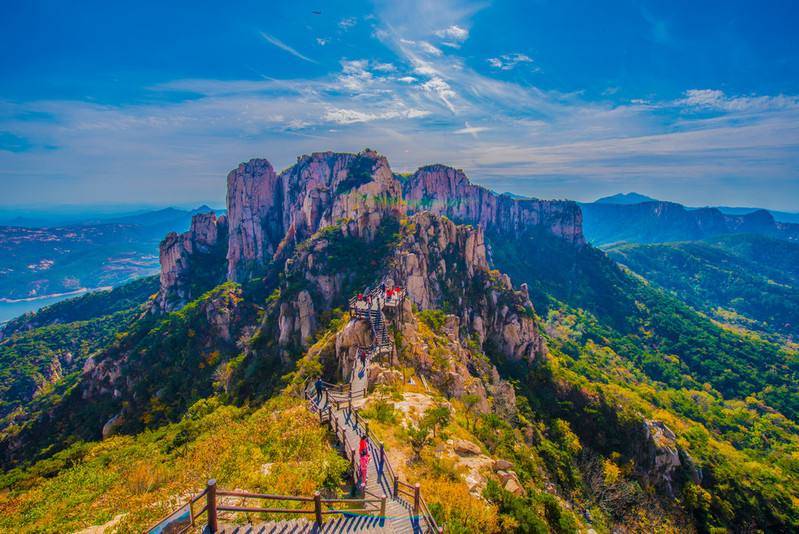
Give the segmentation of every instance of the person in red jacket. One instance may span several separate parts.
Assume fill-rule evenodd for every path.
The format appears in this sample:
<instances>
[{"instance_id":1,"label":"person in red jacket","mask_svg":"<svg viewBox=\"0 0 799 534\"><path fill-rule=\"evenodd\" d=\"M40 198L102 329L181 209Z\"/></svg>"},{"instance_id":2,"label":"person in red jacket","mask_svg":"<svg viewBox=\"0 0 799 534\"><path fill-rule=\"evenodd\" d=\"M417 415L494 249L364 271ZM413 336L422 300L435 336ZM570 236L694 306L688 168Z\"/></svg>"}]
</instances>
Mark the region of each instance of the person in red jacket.
<instances>
[{"instance_id":1,"label":"person in red jacket","mask_svg":"<svg viewBox=\"0 0 799 534\"><path fill-rule=\"evenodd\" d=\"M359 446L359 485L362 491L366 488L368 472L368 468L370 457L368 446L368 437L364 434L361 438Z\"/></svg>"}]
</instances>

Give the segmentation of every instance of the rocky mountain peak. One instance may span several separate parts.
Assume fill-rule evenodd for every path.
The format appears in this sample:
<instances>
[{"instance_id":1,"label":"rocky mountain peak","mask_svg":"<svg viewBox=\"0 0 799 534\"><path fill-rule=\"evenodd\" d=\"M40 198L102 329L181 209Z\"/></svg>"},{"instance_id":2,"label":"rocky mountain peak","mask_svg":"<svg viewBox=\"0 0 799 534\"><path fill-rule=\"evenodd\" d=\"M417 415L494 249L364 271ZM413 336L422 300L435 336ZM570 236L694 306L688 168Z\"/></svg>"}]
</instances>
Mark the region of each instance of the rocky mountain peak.
<instances>
[{"instance_id":1,"label":"rocky mountain peak","mask_svg":"<svg viewBox=\"0 0 799 534\"><path fill-rule=\"evenodd\" d=\"M569 201L544 201L536 199L517 198L507 195L499 195L492 191L471 183L462 170L437 164L419 168L404 184L404 198L414 210L428 210L448 217L458 222L478 225L489 231L498 231L515 235L531 229L540 229L577 245L585 243L582 231L582 213L576 203Z\"/></svg>"},{"instance_id":2,"label":"rocky mountain peak","mask_svg":"<svg viewBox=\"0 0 799 534\"><path fill-rule=\"evenodd\" d=\"M458 223L467 223L481 229L468 238L481 245L470 252L478 264L486 264L483 231L516 234L531 230L543 230L577 245L583 244L580 208L573 202L514 198L471 184L463 171L439 164L422 167L401 183L393 173L386 157L370 149L357 153L316 152L298 157L295 164L277 174L267 159L253 159L240 165L229 173L227 179L227 219L205 214L198 215L187 234L167 236L161 249L162 283L159 301L160 310L174 309L170 300L178 305L195 296L187 290L194 282L188 279L189 266L196 247L201 255L222 254L217 260L225 263L224 274L205 290L225 280L242 281L271 264L276 265L289 258L294 248L321 229L346 222L348 236L372 241L385 217L398 218L408 213L429 212L436 215L443 215ZM225 227L225 239L220 238L220 223ZM207 257L195 264L211 261Z\"/></svg>"}]
</instances>

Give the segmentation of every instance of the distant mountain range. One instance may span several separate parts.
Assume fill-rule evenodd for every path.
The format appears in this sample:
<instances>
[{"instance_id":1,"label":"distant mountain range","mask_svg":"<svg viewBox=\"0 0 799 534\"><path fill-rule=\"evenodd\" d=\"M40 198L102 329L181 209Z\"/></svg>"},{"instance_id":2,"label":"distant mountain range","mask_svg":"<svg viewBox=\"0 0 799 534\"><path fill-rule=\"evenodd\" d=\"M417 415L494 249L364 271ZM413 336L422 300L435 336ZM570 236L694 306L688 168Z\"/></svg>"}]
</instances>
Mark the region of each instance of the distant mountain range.
<instances>
[{"instance_id":1,"label":"distant mountain range","mask_svg":"<svg viewBox=\"0 0 799 534\"><path fill-rule=\"evenodd\" d=\"M792 218L799 219L799 215L754 208L736 208L714 207L690 208L677 203L656 200L636 192L603 197L592 203L582 203L585 236L592 243L600 246L624 242L637 243L649 243L694 240L739 233L750 233L794 241L799 240L799 225L787 220Z\"/></svg>"},{"instance_id":2,"label":"distant mountain range","mask_svg":"<svg viewBox=\"0 0 799 534\"><path fill-rule=\"evenodd\" d=\"M599 198L593 204L605 204L628 205L650 202L666 202L635 192L621 193ZM713 206L697 207L685 207L689 210L712 208L718 209L722 213L728 215L744 215L761 210L763 208L745 207ZM772 215L777 222L795 223L799 223L799 212L789 212L773 210L766 210Z\"/></svg>"}]
</instances>

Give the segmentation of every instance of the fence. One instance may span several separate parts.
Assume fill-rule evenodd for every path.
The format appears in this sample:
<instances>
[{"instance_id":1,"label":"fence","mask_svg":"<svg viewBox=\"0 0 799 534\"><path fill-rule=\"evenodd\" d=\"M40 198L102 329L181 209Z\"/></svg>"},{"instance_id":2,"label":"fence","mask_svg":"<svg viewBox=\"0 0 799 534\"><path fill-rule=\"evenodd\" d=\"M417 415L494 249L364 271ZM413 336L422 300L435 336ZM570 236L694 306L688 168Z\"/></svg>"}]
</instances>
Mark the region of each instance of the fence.
<instances>
[{"instance_id":1,"label":"fence","mask_svg":"<svg viewBox=\"0 0 799 534\"><path fill-rule=\"evenodd\" d=\"M174 534L183 534L194 528L202 515L206 515L207 533L214 534L219 530L219 512L279 514L298 515L313 515L315 522L321 526L325 515L344 514L378 514L381 518L385 516L386 496L376 496L372 494L367 498L322 498L320 492L315 492L313 496L293 496L253 493L251 492L222 490L218 488L214 479L208 481L206 489L191 498L187 504L189 513L189 523L178 530ZM231 497L242 500L255 499L271 502L289 502L300 503L298 508L259 506L247 506L230 504ZM173 511L145 532L149 534L160 531L165 521L174 515ZM205 496L206 505L195 513L192 507ZM350 508L329 508L334 505L346 505Z\"/></svg>"}]
</instances>

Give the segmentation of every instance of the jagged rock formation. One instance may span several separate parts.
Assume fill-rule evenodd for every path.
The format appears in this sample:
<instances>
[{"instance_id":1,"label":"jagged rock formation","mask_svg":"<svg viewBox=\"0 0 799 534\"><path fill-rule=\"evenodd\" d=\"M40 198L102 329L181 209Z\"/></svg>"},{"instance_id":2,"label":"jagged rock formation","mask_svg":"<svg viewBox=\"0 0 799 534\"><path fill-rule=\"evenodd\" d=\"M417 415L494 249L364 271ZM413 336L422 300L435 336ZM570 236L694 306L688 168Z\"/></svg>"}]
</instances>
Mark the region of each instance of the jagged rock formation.
<instances>
[{"instance_id":1,"label":"jagged rock formation","mask_svg":"<svg viewBox=\"0 0 799 534\"><path fill-rule=\"evenodd\" d=\"M190 229L183 234L169 233L161 243L159 249L161 270L160 277L160 290L155 304L160 311L171 311L180 307L199 295L192 291L192 282L196 283L195 277L200 278L210 273L200 273L199 270L211 268L216 256L220 256L220 248L224 246L227 240L228 219L224 216L217 218L214 212L194 215Z\"/></svg>"},{"instance_id":2,"label":"jagged rock formation","mask_svg":"<svg viewBox=\"0 0 799 534\"><path fill-rule=\"evenodd\" d=\"M580 244L584 242L582 231L582 215L579 207L572 201L545 201L534 199L518 199L508 195L499 195L487 189L470 183L463 171L443 165L437 164L419 168L404 184L404 197L413 210L426 210L446 216L458 222L478 225L486 229L516 234L532 228L544 229L550 233L572 243Z\"/></svg>"},{"instance_id":3,"label":"jagged rock formation","mask_svg":"<svg viewBox=\"0 0 799 534\"><path fill-rule=\"evenodd\" d=\"M480 345L489 342L503 357L513 360L533 360L545 351L544 344L535 325L533 307L526 290L514 291L509 277L489 270L483 231L480 227L457 225L451 221L428 212L421 212L411 218L392 262L391 277L407 288L409 298L422 309L441 308L445 300L453 307L460 322L476 335Z\"/></svg>"},{"instance_id":4,"label":"jagged rock formation","mask_svg":"<svg viewBox=\"0 0 799 534\"><path fill-rule=\"evenodd\" d=\"M206 290L224 280L242 281L271 264L278 264L290 257L295 247L323 228L346 221L349 235L372 240L386 215L401 216L405 211L416 212L425 210L492 231L517 233L536 229L543 230L578 245L583 243L580 208L572 202L515 199L508 195L498 195L484 188L470 184L463 172L441 165L423 167L402 184L393 174L385 157L370 149L357 154L321 152L299 157L296 164L277 174L266 159L254 159L241 164L227 176L227 225L223 216L217 221L217 232L211 231L213 215L206 215L186 234L170 234L161 245L161 285L157 309L170 312L196 296L189 289L191 279L196 283L196 274L189 275L193 255L207 253L197 244L206 244L226 260L225 275L209 281Z\"/></svg>"},{"instance_id":5,"label":"jagged rock formation","mask_svg":"<svg viewBox=\"0 0 799 534\"><path fill-rule=\"evenodd\" d=\"M295 165L277 175L267 160L253 160L241 165L228 176L228 208L231 224L230 240L228 250L228 279L237 281L242 275L242 265L264 265L273 255L304 241L320 228L331 225L341 219L350 219L357 222L355 229L360 235L368 236L375 230L385 212L399 209L399 203L387 201L401 199L401 186L395 180L385 157L368 150L358 154L323 152L300 157Z\"/></svg>"},{"instance_id":6,"label":"jagged rock formation","mask_svg":"<svg viewBox=\"0 0 799 534\"><path fill-rule=\"evenodd\" d=\"M282 236L282 186L271 164L266 159L254 159L240 165L227 175L227 206L230 228L227 255L228 266L227 275L229 279L235 279L241 263L246 261L261 266L274 252Z\"/></svg>"},{"instance_id":7,"label":"jagged rock formation","mask_svg":"<svg viewBox=\"0 0 799 534\"><path fill-rule=\"evenodd\" d=\"M685 477L697 484L701 482L701 472L696 468L692 459L688 453L678 446L676 436L670 428L660 421L644 420L642 428L642 440L638 450L638 467L639 473L645 482L654 486L672 498L683 483Z\"/></svg>"}]
</instances>

